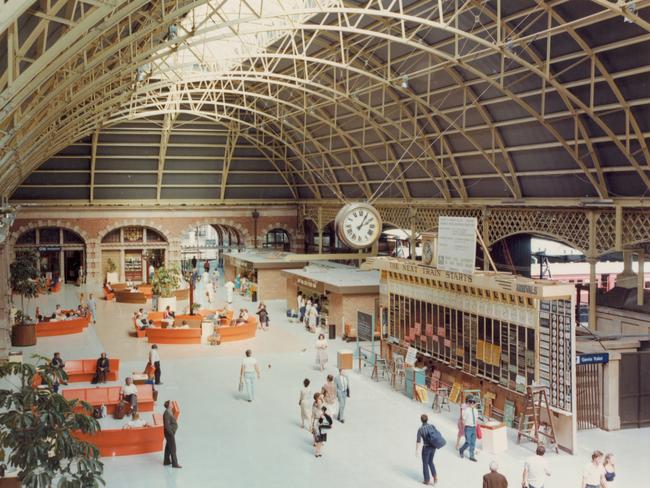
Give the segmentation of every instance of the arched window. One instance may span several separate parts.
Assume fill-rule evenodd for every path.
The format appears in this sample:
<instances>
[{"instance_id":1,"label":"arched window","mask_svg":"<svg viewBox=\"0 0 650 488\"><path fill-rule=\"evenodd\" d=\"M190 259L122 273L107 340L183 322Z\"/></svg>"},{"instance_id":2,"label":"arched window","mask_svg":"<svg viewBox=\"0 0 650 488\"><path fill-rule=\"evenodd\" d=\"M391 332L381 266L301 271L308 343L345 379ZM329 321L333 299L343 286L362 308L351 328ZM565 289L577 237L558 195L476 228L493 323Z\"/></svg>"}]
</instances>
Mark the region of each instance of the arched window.
<instances>
[{"instance_id":1,"label":"arched window","mask_svg":"<svg viewBox=\"0 0 650 488\"><path fill-rule=\"evenodd\" d=\"M290 251L290 238L288 232L283 229L277 228L271 230L266 234L266 238L265 247L285 251Z\"/></svg>"}]
</instances>

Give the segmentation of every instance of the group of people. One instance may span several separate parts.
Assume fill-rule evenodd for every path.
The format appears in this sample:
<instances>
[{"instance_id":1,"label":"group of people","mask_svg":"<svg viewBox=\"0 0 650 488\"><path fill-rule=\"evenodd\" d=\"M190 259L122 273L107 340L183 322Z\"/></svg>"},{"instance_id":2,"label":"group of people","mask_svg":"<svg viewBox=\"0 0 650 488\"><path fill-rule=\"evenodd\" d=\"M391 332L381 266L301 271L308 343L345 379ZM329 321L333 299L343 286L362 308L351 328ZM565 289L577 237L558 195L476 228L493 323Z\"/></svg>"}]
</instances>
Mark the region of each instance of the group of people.
<instances>
[{"instance_id":1,"label":"group of people","mask_svg":"<svg viewBox=\"0 0 650 488\"><path fill-rule=\"evenodd\" d=\"M94 324L96 321L96 301L92 292L86 300L84 293L80 293L80 302L78 306L72 309L64 310L60 304L56 304L55 311L51 314L43 314L39 306L36 307L35 312L35 318L37 322L55 322L90 316Z\"/></svg>"},{"instance_id":2,"label":"group of people","mask_svg":"<svg viewBox=\"0 0 650 488\"><path fill-rule=\"evenodd\" d=\"M595 450L592 455L590 462L584 467L580 488L613 488L616 474L613 454L604 455L601 451ZM437 483L438 477L434 462L435 451L441 445L435 445L435 434L437 430L433 425L429 424L427 415L421 415L422 426L417 430L416 445L416 456L420 450L423 470L423 484L430 485ZM521 483L522 488L544 488L547 479L551 474L551 469L545 456L546 450L544 445L538 445L534 454L525 459ZM474 398L468 397L462 407L459 423L459 429L463 427L463 435L459 432L456 445L462 459L466 449L470 449L470 460L477 461L474 451L477 413ZM508 488L508 479L498 471L499 467L497 461L490 461L489 472L483 476L483 488ZM459 448L461 438L465 436L465 443Z\"/></svg>"},{"instance_id":3,"label":"group of people","mask_svg":"<svg viewBox=\"0 0 650 488\"><path fill-rule=\"evenodd\" d=\"M299 315L299 320L310 332L315 333L318 325L319 311L319 304L316 297L307 298L303 295L302 291L298 291L297 300L297 304Z\"/></svg>"},{"instance_id":4,"label":"group of people","mask_svg":"<svg viewBox=\"0 0 650 488\"><path fill-rule=\"evenodd\" d=\"M327 375L325 383L318 392L312 392L311 382L307 377L303 381L303 385L299 397L299 404L301 415L301 427L308 430L313 435L313 444L316 457L322 457L322 446L327 440L327 431L333 427L332 413L336 411L336 418L340 423L345 423L345 409L347 400L350 396L350 383L344 369L339 369L339 374L335 377L331 374Z\"/></svg>"}]
</instances>

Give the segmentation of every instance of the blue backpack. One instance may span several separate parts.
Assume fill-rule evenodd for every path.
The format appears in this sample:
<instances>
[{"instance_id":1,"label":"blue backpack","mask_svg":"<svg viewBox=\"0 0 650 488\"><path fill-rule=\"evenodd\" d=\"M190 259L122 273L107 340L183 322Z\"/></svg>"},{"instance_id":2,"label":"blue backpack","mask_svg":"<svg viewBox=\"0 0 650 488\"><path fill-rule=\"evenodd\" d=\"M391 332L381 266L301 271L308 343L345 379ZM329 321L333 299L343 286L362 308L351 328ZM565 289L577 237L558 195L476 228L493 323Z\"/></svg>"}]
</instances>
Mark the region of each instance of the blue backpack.
<instances>
[{"instance_id":1,"label":"blue backpack","mask_svg":"<svg viewBox=\"0 0 650 488\"><path fill-rule=\"evenodd\" d=\"M446 445L446 441L442 435L435 427L431 425L431 429L426 432L424 438L425 444L433 447L439 449Z\"/></svg>"}]
</instances>

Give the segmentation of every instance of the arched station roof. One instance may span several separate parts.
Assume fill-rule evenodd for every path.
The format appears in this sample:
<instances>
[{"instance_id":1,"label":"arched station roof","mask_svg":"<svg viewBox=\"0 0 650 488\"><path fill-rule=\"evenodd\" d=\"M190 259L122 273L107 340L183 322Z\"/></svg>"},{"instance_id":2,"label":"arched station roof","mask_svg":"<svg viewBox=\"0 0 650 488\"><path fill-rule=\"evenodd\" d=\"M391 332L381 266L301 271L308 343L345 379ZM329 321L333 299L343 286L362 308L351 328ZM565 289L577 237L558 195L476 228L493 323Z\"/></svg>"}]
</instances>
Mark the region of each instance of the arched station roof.
<instances>
[{"instance_id":1,"label":"arched station roof","mask_svg":"<svg viewBox=\"0 0 650 488\"><path fill-rule=\"evenodd\" d=\"M17 201L84 201L94 203L116 200L157 202L320 201L350 199L417 202L436 201L459 203L640 199L650 191L650 0L623 1L593 0L414 0L153 0L0 0L0 193Z\"/></svg>"}]
</instances>

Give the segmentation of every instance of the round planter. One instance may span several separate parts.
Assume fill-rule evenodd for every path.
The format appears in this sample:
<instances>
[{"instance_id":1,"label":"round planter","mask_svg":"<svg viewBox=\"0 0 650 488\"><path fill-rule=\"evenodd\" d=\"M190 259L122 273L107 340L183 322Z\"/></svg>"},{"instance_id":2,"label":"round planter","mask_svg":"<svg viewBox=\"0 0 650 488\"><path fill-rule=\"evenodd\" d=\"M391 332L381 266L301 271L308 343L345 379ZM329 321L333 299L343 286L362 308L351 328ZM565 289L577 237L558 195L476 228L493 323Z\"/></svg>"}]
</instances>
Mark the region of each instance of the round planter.
<instances>
[{"instance_id":1,"label":"round planter","mask_svg":"<svg viewBox=\"0 0 650 488\"><path fill-rule=\"evenodd\" d=\"M159 311L163 311L165 310L168 305L172 311L176 311L176 307L177 301L175 296L171 297L162 297L158 296L157 299L157 310Z\"/></svg>"},{"instance_id":2,"label":"round planter","mask_svg":"<svg viewBox=\"0 0 650 488\"><path fill-rule=\"evenodd\" d=\"M14 325L12 328L12 346L16 346L20 347L31 346L35 345L37 343L36 332L36 326L32 324L33 325Z\"/></svg>"}]
</instances>

